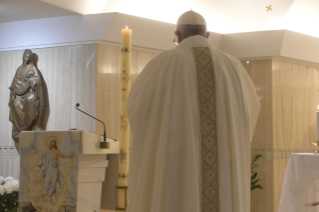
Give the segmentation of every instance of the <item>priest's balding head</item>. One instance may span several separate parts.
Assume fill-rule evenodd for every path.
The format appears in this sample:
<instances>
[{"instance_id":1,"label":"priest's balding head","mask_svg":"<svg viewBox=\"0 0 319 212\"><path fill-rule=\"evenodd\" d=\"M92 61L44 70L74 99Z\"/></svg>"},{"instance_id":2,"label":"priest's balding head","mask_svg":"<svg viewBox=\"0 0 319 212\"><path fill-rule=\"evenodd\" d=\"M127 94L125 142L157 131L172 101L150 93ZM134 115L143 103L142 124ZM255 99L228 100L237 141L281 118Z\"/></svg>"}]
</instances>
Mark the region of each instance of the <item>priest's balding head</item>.
<instances>
[{"instance_id":1,"label":"priest's balding head","mask_svg":"<svg viewBox=\"0 0 319 212\"><path fill-rule=\"evenodd\" d=\"M191 36L195 36L197 35L202 36L208 38L209 36L209 32L207 32L206 23L205 19L198 13L197 13L193 11L188 11L181 15L178 20L176 27L175 35L177 36L177 42L179 43L183 40Z\"/></svg>"}]
</instances>

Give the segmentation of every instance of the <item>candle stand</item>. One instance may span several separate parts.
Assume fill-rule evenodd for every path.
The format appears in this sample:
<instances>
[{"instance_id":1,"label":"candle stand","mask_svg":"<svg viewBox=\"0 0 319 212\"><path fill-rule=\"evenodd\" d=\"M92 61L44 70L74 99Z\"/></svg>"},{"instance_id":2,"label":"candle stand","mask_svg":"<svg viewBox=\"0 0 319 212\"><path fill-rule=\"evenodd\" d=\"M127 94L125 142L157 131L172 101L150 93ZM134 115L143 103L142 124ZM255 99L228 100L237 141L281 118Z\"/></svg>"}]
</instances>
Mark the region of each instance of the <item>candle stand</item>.
<instances>
[{"instance_id":1,"label":"candle stand","mask_svg":"<svg viewBox=\"0 0 319 212\"><path fill-rule=\"evenodd\" d=\"M128 186L116 186L116 197L120 194L119 193L118 191L120 190L124 190L125 208L124 206L124 208L116 207L116 211L125 211L127 210L128 200ZM116 204L118 205L118 202L116 198Z\"/></svg>"}]
</instances>

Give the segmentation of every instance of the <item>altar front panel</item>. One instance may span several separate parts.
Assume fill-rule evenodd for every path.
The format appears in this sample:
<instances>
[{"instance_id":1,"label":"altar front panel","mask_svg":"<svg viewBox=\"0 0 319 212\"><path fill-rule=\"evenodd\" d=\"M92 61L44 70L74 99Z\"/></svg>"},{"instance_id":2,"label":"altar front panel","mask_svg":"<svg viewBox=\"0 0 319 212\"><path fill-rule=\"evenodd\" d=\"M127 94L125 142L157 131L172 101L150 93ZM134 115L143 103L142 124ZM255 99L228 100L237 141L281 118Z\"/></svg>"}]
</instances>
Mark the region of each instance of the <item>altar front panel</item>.
<instances>
[{"instance_id":1,"label":"altar front panel","mask_svg":"<svg viewBox=\"0 0 319 212\"><path fill-rule=\"evenodd\" d=\"M21 157L20 166L20 179L19 202L19 211L23 211L26 209L35 209L42 212L57 212L65 210L69 212L77 212L78 186L79 160L79 153L81 137L80 131L48 131L44 132L25 132L21 133L20 144Z\"/></svg>"}]
</instances>

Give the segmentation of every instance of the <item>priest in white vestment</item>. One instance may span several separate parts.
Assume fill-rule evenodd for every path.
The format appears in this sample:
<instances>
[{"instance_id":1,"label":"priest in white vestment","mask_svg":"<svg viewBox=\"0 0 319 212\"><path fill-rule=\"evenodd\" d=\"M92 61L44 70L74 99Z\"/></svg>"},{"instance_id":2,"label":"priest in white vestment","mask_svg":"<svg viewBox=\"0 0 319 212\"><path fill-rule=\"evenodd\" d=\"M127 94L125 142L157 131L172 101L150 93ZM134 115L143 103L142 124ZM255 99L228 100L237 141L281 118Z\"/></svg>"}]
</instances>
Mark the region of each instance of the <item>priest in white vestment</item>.
<instances>
[{"instance_id":1,"label":"priest in white vestment","mask_svg":"<svg viewBox=\"0 0 319 212\"><path fill-rule=\"evenodd\" d=\"M128 212L250 212L250 144L260 108L253 84L241 63L234 57L215 48L207 39L209 35L206 31L206 23L202 16L195 12L190 11L183 14L178 20L176 33L179 45L174 49L161 54L148 63L135 82L128 98L127 110L133 137L133 143L131 151L128 185L130 190Z\"/></svg>"}]
</instances>

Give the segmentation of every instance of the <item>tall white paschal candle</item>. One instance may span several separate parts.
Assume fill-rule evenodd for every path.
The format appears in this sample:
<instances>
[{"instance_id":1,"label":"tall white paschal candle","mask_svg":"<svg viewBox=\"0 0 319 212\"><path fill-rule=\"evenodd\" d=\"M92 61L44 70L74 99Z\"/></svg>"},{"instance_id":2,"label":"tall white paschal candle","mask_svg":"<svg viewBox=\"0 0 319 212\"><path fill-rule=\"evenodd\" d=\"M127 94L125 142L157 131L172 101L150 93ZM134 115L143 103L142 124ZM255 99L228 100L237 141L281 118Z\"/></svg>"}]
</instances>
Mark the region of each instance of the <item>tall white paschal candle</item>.
<instances>
[{"instance_id":1,"label":"tall white paschal candle","mask_svg":"<svg viewBox=\"0 0 319 212\"><path fill-rule=\"evenodd\" d=\"M129 141L130 135L130 131L128 118L126 113L126 109L127 99L131 86L131 55L132 35L132 31L126 27L126 29L122 29L122 47L121 51L122 53L121 76L121 95L120 118L120 143L119 166L119 186L127 186L127 181L129 166L129 147L130 143ZM125 192L121 189L118 193L118 208L125 208Z\"/></svg>"},{"instance_id":2,"label":"tall white paschal candle","mask_svg":"<svg viewBox=\"0 0 319 212\"><path fill-rule=\"evenodd\" d=\"M316 113L316 119L317 127L317 131L315 132L317 132L316 136L316 140L318 143L319 139L319 106L318 104L318 109Z\"/></svg>"}]
</instances>

